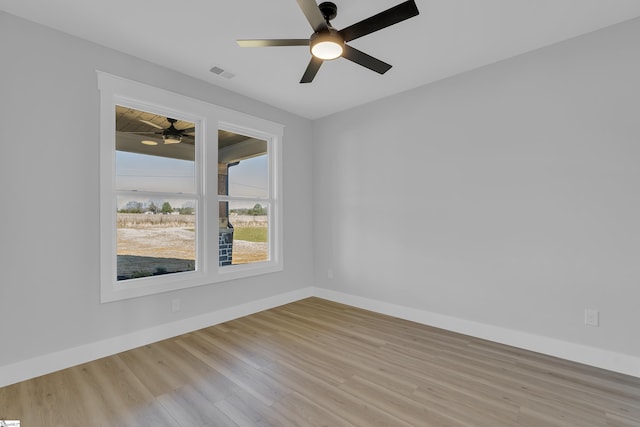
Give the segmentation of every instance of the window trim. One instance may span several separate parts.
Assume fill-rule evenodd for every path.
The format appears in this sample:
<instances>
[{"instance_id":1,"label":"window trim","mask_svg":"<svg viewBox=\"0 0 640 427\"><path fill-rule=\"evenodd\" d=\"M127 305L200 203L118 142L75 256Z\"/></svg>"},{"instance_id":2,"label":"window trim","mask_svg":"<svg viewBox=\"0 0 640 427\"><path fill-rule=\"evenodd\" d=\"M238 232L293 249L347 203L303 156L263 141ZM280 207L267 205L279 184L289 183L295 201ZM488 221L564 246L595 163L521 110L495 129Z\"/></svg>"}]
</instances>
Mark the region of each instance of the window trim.
<instances>
[{"instance_id":1,"label":"window trim","mask_svg":"<svg viewBox=\"0 0 640 427\"><path fill-rule=\"evenodd\" d=\"M102 72L97 70L100 95L100 247L100 294L102 303L143 296L275 272L283 270L282 173L282 155L283 125L232 110L162 89ZM192 271L117 281L117 206L116 202L118 191L115 185L115 104L188 120L196 124L196 192L192 197L197 201L196 224L196 270ZM230 130L267 140L269 169L269 247L270 257L268 261L220 267L218 261L218 200L217 181L218 129Z\"/></svg>"}]
</instances>

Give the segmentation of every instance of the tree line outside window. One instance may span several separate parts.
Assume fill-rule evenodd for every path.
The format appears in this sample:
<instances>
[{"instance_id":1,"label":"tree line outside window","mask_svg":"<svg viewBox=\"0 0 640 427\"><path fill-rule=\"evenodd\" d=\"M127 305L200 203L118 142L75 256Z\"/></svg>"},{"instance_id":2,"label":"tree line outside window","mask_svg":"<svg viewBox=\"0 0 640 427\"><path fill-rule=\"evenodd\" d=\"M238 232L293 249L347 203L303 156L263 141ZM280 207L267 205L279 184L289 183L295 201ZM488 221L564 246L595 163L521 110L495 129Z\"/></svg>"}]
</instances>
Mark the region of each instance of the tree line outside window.
<instances>
[{"instance_id":1,"label":"tree line outside window","mask_svg":"<svg viewBox=\"0 0 640 427\"><path fill-rule=\"evenodd\" d=\"M194 207L186 205L179 208L173 208L169 202L157 202L152 201L144 203L137 201L130 201L126 203L124 207L118 210L118 213L135 214L151 213L156 214L166 214L177 213L183 215L191 215L195 213ZM267 210L261 204L257 203L251 208L230 209L230 213L234 213L240 215L251 215L256 216L263 215L267 215Z\"/></svg>"},{"instance_id":2,"label":"tree line outside window","mask_svg":"<svg viewBox=\"0 0 640 427\"><path fill-rule=\"evenodd\" d=\"M176 213L184 215L191 215L195 213L194 207L186 204L179 208L175 208L171 206L170 202L157 202L152 201L144 203L137 201L128 201L124 207L118 210L118 213L137 214L147 213L160 214L169 214Z\"/></svg>"}]
</instances>

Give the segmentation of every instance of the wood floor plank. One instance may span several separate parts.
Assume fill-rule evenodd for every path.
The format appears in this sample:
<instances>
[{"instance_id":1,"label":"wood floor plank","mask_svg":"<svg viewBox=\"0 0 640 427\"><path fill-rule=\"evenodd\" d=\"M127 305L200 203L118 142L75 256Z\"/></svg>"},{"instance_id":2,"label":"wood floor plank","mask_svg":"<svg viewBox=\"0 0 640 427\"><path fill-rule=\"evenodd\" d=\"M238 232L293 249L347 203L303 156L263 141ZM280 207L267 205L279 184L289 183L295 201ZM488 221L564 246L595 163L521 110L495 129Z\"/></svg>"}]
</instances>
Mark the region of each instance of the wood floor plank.
<instances>
[{"instance_id":1,"label":"wood floor plank","mask_svg":"<svg viewBox=\"0 0 640 427\"><path fill-rule=\"evenodd\" d=\"M199 339L206 343L210 343L210 348L207 354L186 343L182 344L189 351L205 363L228 378L237 386L244 389L266 405L270 405L276 400L287 394L287 389L271 379L258 369L254 368L240 360L236 359L230 354L212 344L204 335L193 339Z\"/></svg>"},{"instance_id":2,"label":"wood floor plank","mask_svg":"<svg viewBox=\"0 0 640 427\"><path fill-rule=\"evenodd\" d=\"M293 427L297 425L291 418L290 414L275 410L274 408L276 401L271 405L266 405L262 402L258 400L251 394L240 388L236 388L232 394L224 400L221 404L226 406L227 410L242 414L242 416L251 420L251 425L258 426L270 426Z\"/></svg>"},{"instance_id":3,"label":"wood floor plank","mask_svg":"<svg viewBox=\"0 0 640 427\"><path fill-rule=\"evenodd\" d=\"M640 427L640 378L627 376L362 310L317 298L310 298L196 331L0 389L0 419L20 419L24 426L51 427L174 426L193 427L216 426L313 426L538 427Z\"/></svg>"},{"instance_id":4,"label":"wood floor plank","mask_svg":"<svg viewBox=\"0 0 640 427\"><path fill-rule=\"evenodd\" d=\"M269 374L275 379L291 388L308 399L312 400L320 406L353 424L360 426L407 426L412 425L399 418L394 414L388 413L378 408L370 402L360 396L353 395L297 368L282 361L278 366L277 372L275 368L269 370Z\"/></svg>"},{"instance_id":5,"label":"wood floor plank","mask_svg":"<svg viewBox=\"0 0 640 427\"><path fill-rule=\"evenodd\" d=\"M189 382L188 376L181 371L174 369L166 361L167 356L162 350L159 344L151 344L126 352L120 354L120 357L154 396L161 395L185 385Z\"/></svg>"},{"instance_id":6,"label":"wood floor plank","mask_svg":"<svg viewBox=\"0 0 640 427\"><path fill-rule=\"evenodd\" d=\"M286 414L296 426L302 426L321 427L325 426L340 427L354 427L355 425L320 406L315 402L296 392L293 392L274 405L274 409L281 413Z\"/></svg>"},{"instance_id":7,"label":"wood floor plank","mask_svg":"<svg viewBox=\"0 0 640 427\"><path fill-rule=\"evenodd\" d=\"M235 422L216 407L215 402L209 400L193 386L188 385L160 396L156 399L176 421L177 425L184 426L202 427L207 426L234 427L238 425Z\"/></svg>"}]
</instances>

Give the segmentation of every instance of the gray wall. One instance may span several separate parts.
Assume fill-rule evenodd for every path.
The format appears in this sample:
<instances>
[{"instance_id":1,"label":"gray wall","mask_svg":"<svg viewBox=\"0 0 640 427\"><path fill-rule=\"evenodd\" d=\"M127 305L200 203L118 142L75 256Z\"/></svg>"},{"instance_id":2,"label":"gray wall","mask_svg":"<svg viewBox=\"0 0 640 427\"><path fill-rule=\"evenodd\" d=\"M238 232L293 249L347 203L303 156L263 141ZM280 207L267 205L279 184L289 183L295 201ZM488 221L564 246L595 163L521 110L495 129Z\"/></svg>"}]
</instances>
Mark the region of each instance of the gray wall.
<instances>
[{"instance_id":1,"label":"gray wall","mask_svg":"<svg viewBox=\"0 0 640 427\"><path fill-rule=\"evenodd\" d=\"M311 125L309 121L222 89L123 54L0 12L0 202L0 349L0 366L33 357L113 337L308 286L312 272L311 221ZM285 125L284 164L285 272L108 304L99 304L99 279L98 108L97 69L203 100ZM181 312L170 313L172 298L181 298Z\"/></svg>"},{"instance_id":2,"label":"gray wall","mask_svg":"<svg viewBox=\"0 0 640 427\"><path fill-rule=\"evenodd\" d=\"M635 20L316 121L313 127L315 285L349 294L635 356L640 356L637 324L640 295L640 69L640 20ZM587 327L582 322L585 307L600 309L601 328ZM328 279L328 270L333 269L334 279Z\"/></svg>"}]
</instances>

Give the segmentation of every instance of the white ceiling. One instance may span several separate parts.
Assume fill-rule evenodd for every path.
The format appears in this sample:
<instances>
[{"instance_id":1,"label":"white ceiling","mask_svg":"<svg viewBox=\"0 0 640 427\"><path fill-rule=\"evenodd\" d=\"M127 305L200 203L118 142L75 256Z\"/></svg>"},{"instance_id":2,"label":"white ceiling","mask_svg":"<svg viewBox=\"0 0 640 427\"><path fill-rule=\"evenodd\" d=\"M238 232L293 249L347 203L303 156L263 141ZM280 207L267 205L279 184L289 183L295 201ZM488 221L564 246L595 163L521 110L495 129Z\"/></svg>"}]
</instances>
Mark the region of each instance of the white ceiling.
<instances>
[{"instance_id":1,"label":"white ceiling","mask_svg":"<svg viewBox=\"0 0 640 427\"><path fill-rule=\"evenodd\" d=\"M393 65L392 69L382 76L344 59L325 62L312 84L298 84L310 58L307 47L239 48L234 40L242 38L307 38L312 31L295 0L92 0L0 0L0 9L10 13L167 67L303 116L314 119L586 33L640 16L640 0L415 0L421 15L348 43L354 47ZM404 0L333 0L338 6L338 16L331 24L340 29L398 4ZM235 78L227 79L209 72L214 65L235 74Z\"/></svg>"}]
</instances>

